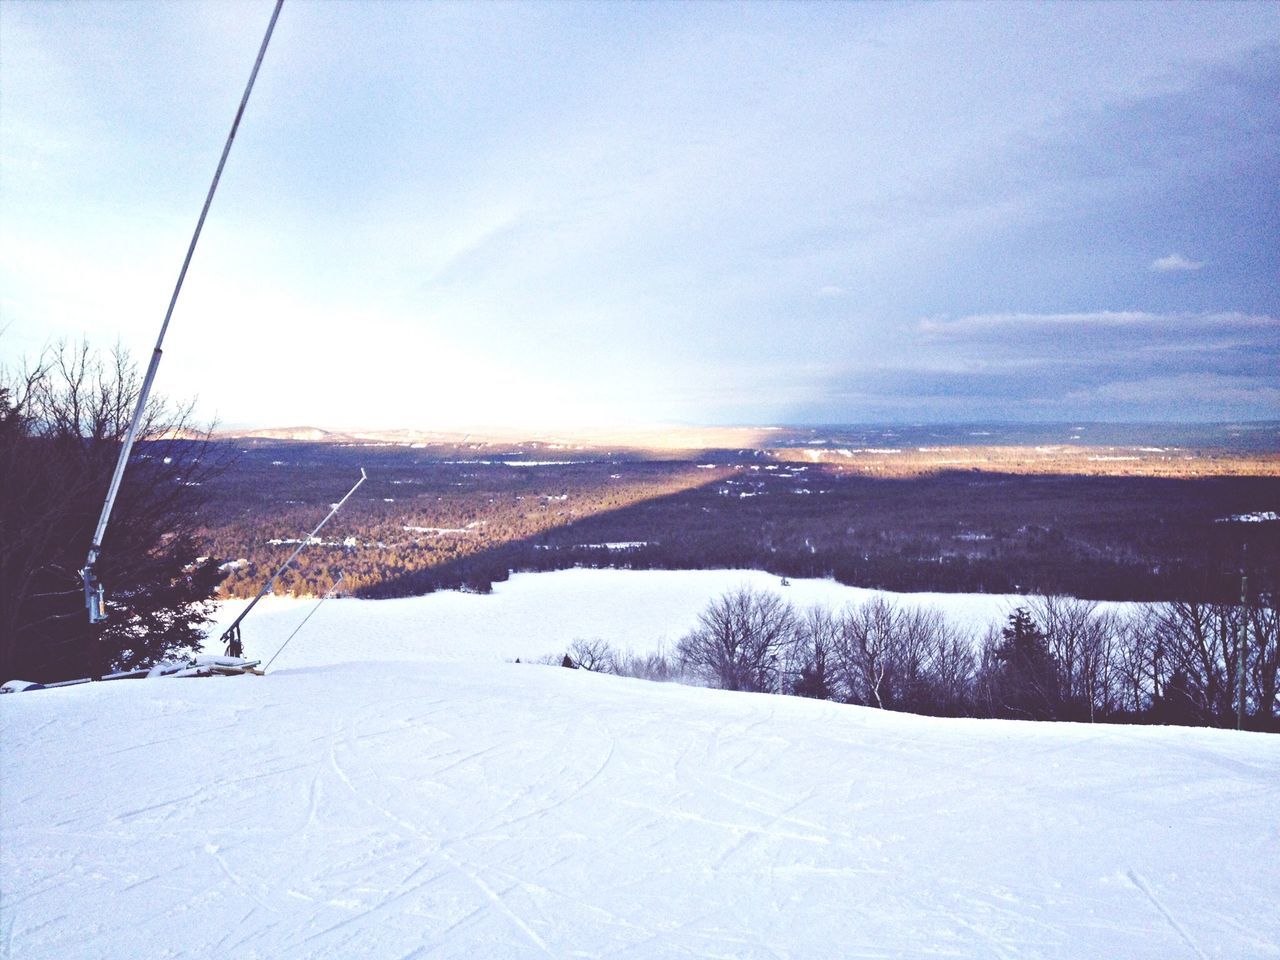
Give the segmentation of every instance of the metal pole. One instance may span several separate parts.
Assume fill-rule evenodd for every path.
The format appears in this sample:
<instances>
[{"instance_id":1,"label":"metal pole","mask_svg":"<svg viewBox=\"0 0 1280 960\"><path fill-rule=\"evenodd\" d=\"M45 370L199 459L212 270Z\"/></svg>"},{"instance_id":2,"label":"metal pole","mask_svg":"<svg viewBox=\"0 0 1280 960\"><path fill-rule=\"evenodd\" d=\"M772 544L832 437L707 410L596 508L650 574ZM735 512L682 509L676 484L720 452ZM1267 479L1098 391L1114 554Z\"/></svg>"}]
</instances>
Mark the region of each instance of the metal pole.
<instances>
[{"instance_id":1,"label":"metal pole","mask_svg":"<svg viewBox=\"0 0 1280 960\"><path fill-rule=\"evenodd\" d=\"M1245 713L1245 661L1247 638L1248 619L1247 598L1247 577L1242 570L1241 577L1241 610L1239 631L1237 647L1237 729L1242 731Z\"/></svg>"},{"instance_id":2,"label":"metal pole","mask_svg":"<svg viewBox=\"0 0 1280 960\"><path fill-rule=\"evenodd\" d=\"M144 415L144 411L162 354L162 344L197 243L279 14L284 0L276 0L275 6L230 130L183 262L149 363L129 429L126 433L87 557L85 565L81 572L90 623L106 620L103 592L94 575L94 569L123 475Z\"/></svg>"},{"instance_id":3,"label":"metal pole","mask_svg":"<svg viewBox=\"0 0 1280 960\"><path fill-rule=\"evenodd\" d=\"M341 508L367 478L365 470L361 467L361 478L318 524L307 537L303 539L289 557L276 571L251 602L225 631L221 636L219 642L227 642L227 655L237 657L241 656L239 632L239 625L248 614L265 595L270 592L279 577L298 555Z\"/></svg>"}]
</instances>

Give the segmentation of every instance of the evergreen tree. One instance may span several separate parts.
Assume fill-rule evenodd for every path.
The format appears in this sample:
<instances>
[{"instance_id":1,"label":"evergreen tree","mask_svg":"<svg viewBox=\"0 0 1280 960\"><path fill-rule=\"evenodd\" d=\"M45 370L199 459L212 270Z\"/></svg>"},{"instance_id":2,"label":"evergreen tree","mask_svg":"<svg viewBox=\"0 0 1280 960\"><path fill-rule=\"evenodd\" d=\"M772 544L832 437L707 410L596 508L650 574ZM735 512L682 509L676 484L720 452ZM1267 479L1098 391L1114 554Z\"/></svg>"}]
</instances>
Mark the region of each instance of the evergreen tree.
<instances>
[{"instance_id":1,"label":"evergreen tree","mask_svg":"<svg viewBox=\"0 0 1280 960\"><path fill-rule=\"evenodd\" d=\"M829 682L828 673L825 663L817 660L811 660L802 666L793 690L794 695L802 697L817 699L832 699L833 693Z\"/></svg>"},{"instance_id":2,"label":"evergreen tree","mask_svg":"<svg viewBox=\"0 0 1280 960\"><path fill-rule=\"evenodd\" d=\"M1010 616L1002 634L1002 640L995 650L996 667L995 690L998 705L1005 716L1042 720L1059 717L1061 702L1058 665L1048 650L1044 635L1026 608L1018 607Z\"/></svg>"},{"instance_id":3,"label":"evergreen tree","mask_svg":"<svg viewBox=\"0 0 1280 960\"><path fill-rule=\"evenodd\" d=\"M1189 675L1185 669L1177 668L1164 685L1164 689L1158 695L1153 697L1148 715L1152 722L1162 724L1193 726L1204 725L1206 719L1203 712L1197 704L1197 696Z\"/></svg>"},{"instance_id":4,"label":"evergreen tree","mask_svg":"<svg viewBox=\"0 0 1280 960\"><path fill-rule=\"evenodd\" d=\"M96 569L107 590L107 622L89 625L79 576L141 384L135 367L120 353L103 362L86 348L62 345L20 375L0 371L0 615L0 681L14 679L48 682L149 665L169 655L201 646L210 600L220 578L215 560L197 557L195 509L202 479L214 471L204 439L190 439L187 410L170 411L157 401L146 413L139 441L124 478Z\"/></svg>"}]
</instances>

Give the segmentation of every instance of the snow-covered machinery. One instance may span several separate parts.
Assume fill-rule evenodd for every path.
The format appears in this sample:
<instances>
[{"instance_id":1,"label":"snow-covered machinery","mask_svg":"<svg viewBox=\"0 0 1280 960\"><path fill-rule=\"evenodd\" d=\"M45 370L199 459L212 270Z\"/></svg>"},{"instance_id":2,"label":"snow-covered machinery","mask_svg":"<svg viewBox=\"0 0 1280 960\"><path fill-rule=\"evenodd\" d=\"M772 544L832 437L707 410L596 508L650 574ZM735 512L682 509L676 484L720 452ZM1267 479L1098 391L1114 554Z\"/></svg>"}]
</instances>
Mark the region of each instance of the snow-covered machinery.
<instances>
[{"instance_id":1,"label":"snow-covered machinery","mask_svg":"<svg viewBox=\"0 0 1280 960\"><path fill-rule=\"evenodd\" d=\"M242 658L201 654L186 658L165 660L150 667L131 671L122 671L95 677L88 677L48 683L14 680L0 685L0 694L7 694L80 685L91 682L162 677L203 677L248 674L262 675L258 666L262 660L246 660Z\"/></svg>"}]
</instances>

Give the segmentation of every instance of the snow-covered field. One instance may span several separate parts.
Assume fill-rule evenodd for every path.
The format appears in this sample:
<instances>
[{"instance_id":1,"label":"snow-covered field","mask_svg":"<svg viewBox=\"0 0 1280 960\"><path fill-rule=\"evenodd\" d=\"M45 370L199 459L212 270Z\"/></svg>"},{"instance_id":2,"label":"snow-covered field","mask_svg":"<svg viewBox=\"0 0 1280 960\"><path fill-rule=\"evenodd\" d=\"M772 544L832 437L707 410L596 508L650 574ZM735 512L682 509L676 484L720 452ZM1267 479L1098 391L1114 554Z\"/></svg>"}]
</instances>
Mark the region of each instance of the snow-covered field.
<instances>
[{"instance_id":1,"label":"snow-covered field","mask_svg":"<svg viewBox=\"0 0 1280 960\"><path fill-rule=\"evenodd\" d=\"M818 604L834 610L878 596L939 609L954 624L980 635L990 624L1002 625L1012 608L1027 598L992 594L897 594L845 586L830 580L794 580L785 588L776 575L744 570L664 571L574 569L548 573L514 575L506 582L495 584L491 595L444 592L406 599L369 601L346 599L327 601L275 663L276 667L348 662L354 659L528 660L551 654L561 655L572 640L602 638L618 649L641 653L674 648L675 642L695 624L699 613L718 595L744 585L779 593L800 608ZM260 603L243 625L247 656L269 658L315 605L315 600L269 598ZM247 600L223 603L213 638L243 610ZM1103 604L1113 609L1125 604Z\"/></svg>"},{"instance_id":2,"label":"snow-covered field","mask_svg":"<svg viewBox=\"0 0 1280 960\"><path fill-rule=\"evenodd\" d=\"M118 682L0 698L0 950L13 958L696 957L1255 958L1280 956L1280 737L1219 731L927 719L812 701L671 686L505 661L559 650L572 636L601 636L634 649L680 634L728 574L631 574L574 572L515 578L491 598L443 594L411 601L326 603L266 677ZM275 602L245 623L250 654L270 653L308 606ZM828 601L846 588L795 583L796 602Z\"/></svg>"}]
</instances>

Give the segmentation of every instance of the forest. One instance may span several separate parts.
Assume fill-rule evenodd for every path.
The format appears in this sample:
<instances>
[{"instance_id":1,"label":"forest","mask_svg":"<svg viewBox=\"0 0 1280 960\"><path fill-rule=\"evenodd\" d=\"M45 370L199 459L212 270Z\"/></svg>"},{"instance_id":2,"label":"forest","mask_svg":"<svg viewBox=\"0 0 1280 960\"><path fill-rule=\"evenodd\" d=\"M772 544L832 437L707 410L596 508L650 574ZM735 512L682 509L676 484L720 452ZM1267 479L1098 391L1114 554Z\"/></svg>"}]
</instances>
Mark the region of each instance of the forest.
<instances>
[{"instance_id":1,"label":"forest","mask_svg":"<svg viewBox=\"0 0 1280 960\"><path fill-rule=\"evenodd\" d=\"M206 455L220 463L203 478L197 528L205 552L224 566L223 596L252 596L366 468L370 479L275 584L277 593L322 595L343 575L341 592L370 598L416 595L443 588L485 591L514 572L597 565L638 569L755 568L793 577L830 577L849 584L890 590L1066 594L1088 599L1227 601L1238 595L1242 570L1257 593L1273 590L1280 551L1280 523L1271 518L1280 502L1280 464L1274 454L1187 451L1174 456L1087 448L950 447L899 454L804 448L672 451L591 448L539 443L327 443L255 438L217 441Z\"/></svg>"},{"instance_id":2,"label":"forest","mask_svg":"<svg viewBox=\"0 0 1280 960\"><path fill-rule=\"evenodd\" d=\"M936 607L897 601L882 595L840 608L794 606L781 592L742 587L712 600L674 650L639 656L615 650L603 639L583 638L572 643L559 663L563 666L664 681L696 683L725 689L799 696L918 714L1052 721L1150 723L1280 730L1280 611L1275 593L1243 605L1176 602L1110 608L1072 597L1030 596L1001 624L991 624L979 636L954 625Z\"/></svg>"}]
</instances>

